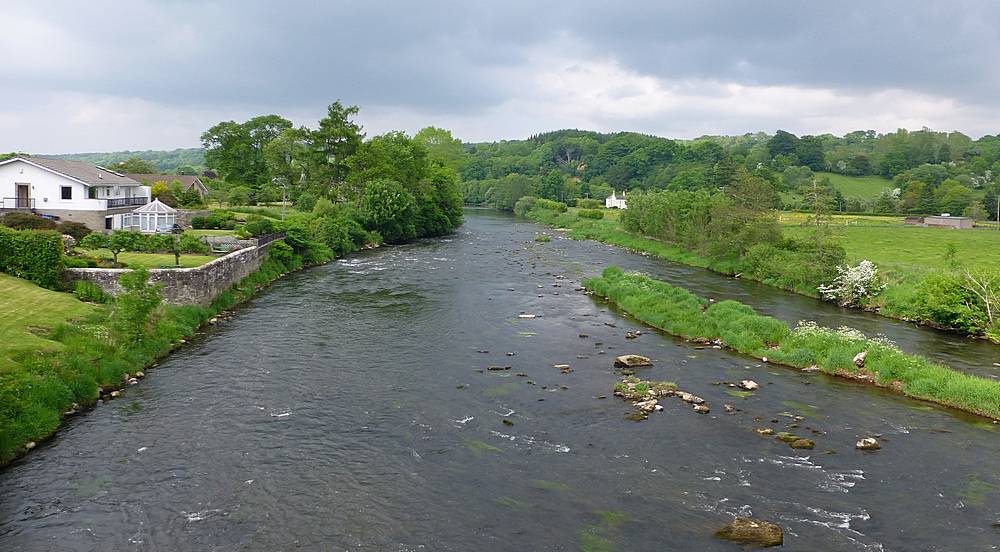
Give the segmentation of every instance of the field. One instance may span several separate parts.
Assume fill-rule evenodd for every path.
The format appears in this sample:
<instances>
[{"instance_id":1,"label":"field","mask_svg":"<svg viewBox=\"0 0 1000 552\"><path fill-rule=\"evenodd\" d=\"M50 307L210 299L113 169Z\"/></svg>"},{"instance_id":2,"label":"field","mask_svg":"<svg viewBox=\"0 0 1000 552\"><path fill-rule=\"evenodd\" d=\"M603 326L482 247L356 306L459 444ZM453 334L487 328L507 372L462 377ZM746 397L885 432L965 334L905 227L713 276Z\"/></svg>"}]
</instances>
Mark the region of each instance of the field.
<instances>
[{"instance_id":1,"label":"field","mask_svg":"<svg viewBox=\"0 0 1000 552\"><path fill-rule=\"evenodd\" d=\"M1000 264L1000 231L984 229L958 230L952 229L886 225L882 226L849 226L837 228L836 232L850 259L854 261L868 259L898 276L905 272L917 272L932 268L949 268L949 261L946 256L949 243L955 246L955 259L959 264L972 268L986 268L993 269ZM784 229L790 235L805 234L805 229L789 226Z\"/></svg>"},{"instance_id":2,"label":"field","mask_svg":"<svg viewBox=\"0 0 1000 552\"><path fill-rule=\"evenodd\" d=\"M60 347L59 343L46 339L42 335L64 321L75 319L81 319L94 312L95 307L80 301L70 294L52 291L37 286L27 281L4 274L0 274L0 312L5 313L0 319L0 370L10 369L14 364L10 357L11 353L18 350L50 350Z\"/></svg>"},{"instance_id":3,"label":"field","mask_svg":"<svg viewBox=\"0 0 1000 552\"><path fill-rule=\"evenodd\" d=\"M173 254L121 252L118 256L118 260L129 268L175 268L175 259ZM180 268L187 268L199 266L217 258L209 255L181 254L180 259ZM79 250L84 254L93 257L110 261L113 257L111 252L105 248L95 250Z\"/></svg>"},{"instance_id":4,"label":"field","mask_svg":"<svg viewBox=\"0 0 1000 552\"><path fill-rule=\"evenodd\" d=\"M883 188L893 188L892 181L879 176L847 176L835 173L819 172L816 176L824 176L829 178L832 186L838 190L846 197L850 197L866 199L871 199L877 197L881 192Z\"/></svg>"},{"instance_id":5,"label":"field","mask_svg":"<svg viewBox=\"0 0 1000 552\"><path fill-rule=\"evenodd\" d=\"M210 229L186 229L184 233L200 237L203 236L235 236L236 234L234 230Z\"/></svg>"},{"instance_id":6,"label":"field","mask_svg":"<svg viewBox=\"0 0 1000 552\"><path fill-rule=\"evenodd\" d=\"M839 215L835 214L831 216L831 223L836 226L861 226L884 225L902 225L904 222L904 216L860 215ZM793 212L778 212L779 223L792 226L805 224L811 215L807 213Z\"/></svg>"}]
</instances>

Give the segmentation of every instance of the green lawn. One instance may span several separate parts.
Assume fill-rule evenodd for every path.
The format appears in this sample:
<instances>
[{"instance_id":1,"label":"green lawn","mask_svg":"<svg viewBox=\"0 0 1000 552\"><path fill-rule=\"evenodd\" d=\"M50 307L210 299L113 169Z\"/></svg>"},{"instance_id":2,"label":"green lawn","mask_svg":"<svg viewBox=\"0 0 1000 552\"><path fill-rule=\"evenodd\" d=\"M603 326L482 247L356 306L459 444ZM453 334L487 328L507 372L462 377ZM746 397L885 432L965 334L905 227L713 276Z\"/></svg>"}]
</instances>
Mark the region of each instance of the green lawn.
<instances>
[{"instance_id":1,"label":"green lawn","mask_svg":"<svg viewBox=\"0 0 1000 552\"><path fill-rule=\"evenodd\" d=\"M124 263L129 268L170 268L175 267L175 259L173 254L147 253L124 252L119 254L118 259L120 263ZM181 254L179 268L197 267L217 258L209 255ZM97 249L95 250L79 250L85 255L110 261L113 257L110 251L106 249Z\"/></svg>"},{"instance_id":2,"label":"green lawn","mask_svg":"<svg viewBox=\"0 0 1000 552\"><path fill-rule=\"evenodd\" d=\"M832 185L837 189L846 197L850 197L866 199L871 199L877 197L881 192L883 188L893 188L893 182L880 176L863 176L859 177L851 176L847 176L835 173L819 172L816 176L825 176L829 178Z\"/></svg>"},{"instance_id":3,"label":"green lawn","mask_svg":"<svg viewBox=\"0 0 1000 552\"><path fill-rule=\"evenodd\" d=\"M25 350L51 350L61 347L60 343L44 338L45 333L66 320L81 319L92 313L97 307L80 301L70 294L48 290L22 279L0 273L0 311L3 315L0 319L0 370L10 369L15 365L10 357L13 352Z\"/></svg>"},{"instance_id":4,"label":"green lawn","mask_svg":"<svg viewBox=\"0 0 1000 552\"><path fill-rule=\"evenodd\" d=\"M898 226L903 224L905 217L901 215L897 216L889 215L841 215L835 214L831 216L831 223L836 226L860 226L883 225L891 225ZM807 222L811 216L809 213L793 212L778 212L779 223L783 225L801 225Z\"/></svg>"},{"instance_id":5,"label":"green lawn","mask_svg":"<svg viewBox=\"0 0 1000 552\"><path fill-rule=\"evenodd\" d=\"M837 228L836 232L850 259L855 260L868 259L899 276L932 268L948 268L946 254L949 243L954 244L956 251L956 260L964 266L995 269L1000 263L1000 230L970 229L964 230L907 226L887 226L849 226ZM787 226L784 230L790 235L802 234L807 231L800 227Z\"/></svg>"}]
</instances>

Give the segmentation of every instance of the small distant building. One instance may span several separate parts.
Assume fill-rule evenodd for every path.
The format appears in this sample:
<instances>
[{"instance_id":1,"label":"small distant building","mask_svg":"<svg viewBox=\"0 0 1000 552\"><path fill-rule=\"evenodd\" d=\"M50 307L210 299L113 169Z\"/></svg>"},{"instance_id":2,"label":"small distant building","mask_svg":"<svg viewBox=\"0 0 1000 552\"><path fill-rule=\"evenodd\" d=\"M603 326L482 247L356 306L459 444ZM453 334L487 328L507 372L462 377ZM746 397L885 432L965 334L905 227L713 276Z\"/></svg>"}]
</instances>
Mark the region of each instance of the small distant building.
<instances>
[{"instance_id":1,"label":"small distant building","mask_svg":"<svg viewBox=\"0 0 1000 552\"><path fill-rule=\"evenodd\" d=\"M145 185L150 186L157 182L163 182L170 186L175 180L180 183L182 191L196 190L200 197L204 197L208 192L207 188L198 176L192 175L143 174L132 173L128 173L124 175L129 178Z\"/></svg>"},{"instance_id":2,"label":"small distant building","mask_svg":"<svg viewBox=\"0 0 1000 552\"><path fill-rule=\"evenodd\" d=\"M624 191L622 191L620 196L616 191L606 198L605 203L606 208L610 208L627 209L627 205Z\"/></svg>"},{"instance_id":3,"label":"small distant building","mask_svg":"<svg viewBox=\"0 0 1000 552\"><path fill-rule=\"evenodd\" d=\"M938 216L928 216L923 218L923 225L929 227L938 227L962 229L971 229L974 225L974 219L970 217L952 216L948 214L943 214Z\"/></svg>"}]
</instances>

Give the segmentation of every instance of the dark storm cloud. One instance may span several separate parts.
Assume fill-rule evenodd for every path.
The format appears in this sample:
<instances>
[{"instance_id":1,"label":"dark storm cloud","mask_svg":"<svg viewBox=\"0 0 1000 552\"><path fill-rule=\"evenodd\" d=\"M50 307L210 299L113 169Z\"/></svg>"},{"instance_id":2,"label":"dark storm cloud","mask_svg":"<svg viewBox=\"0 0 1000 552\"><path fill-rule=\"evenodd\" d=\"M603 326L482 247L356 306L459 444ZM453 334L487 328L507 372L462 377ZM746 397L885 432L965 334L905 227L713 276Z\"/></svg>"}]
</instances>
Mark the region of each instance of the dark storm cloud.
<instances>
[{"instance_id":1,"label":"dark storm cloud","mask_svg":"<svg viewBox=\"0 0 1000 552\"><path fill-rule=\"evenodd\" d=\"M3 5L7 31L0 39L7 69L0 75L0 132L54 142L53 128L22 128L27 121L68 117L81 136L95 119L106 123L108 135L163 121L174 125L171 137L190 135L182 146L198 141L194 126L205 129L217 120L264 112L300 114L308 121L334 98L361 105L367 114L381 114L385 125L428 124L438 120L457 122L467 134L481 138L596 123L607 129L636 128L674 132L662 119L687 120L696 112L698 127L715 132L743 132L758 124L794 126L794 120L845 126L857 121L834 121L839 99L856 113L869 96L895 90L920 109L889 115L879 124L920 124L936 112L927 105L942 104L938 125L966 124L1000 108L1000 2L932 2L683 1L576 2L368 1L99 1L10 2ZM542 84L573 76L574 68L592 69L603 64L617 68L576 86L599 88L603 79L632 79L598 95L613 103L641 96L627 114L614 109L601 113L598 100L576 113L548 116L567 101ZM789 91L828 90L835 98L817 99L795 92L802 113L775 114L772 107L752 113L732 102L712 119L712 102L733 95L731 85L781 88L771 96L751 95L778 104ZM685 106L650 107L680 90ZM647 77L654 79L661 90L642 96ZM994 117L971 132L997 126ZM504 112L511 105L521 106L522 115Z\"/></svg>"}]
</instances>

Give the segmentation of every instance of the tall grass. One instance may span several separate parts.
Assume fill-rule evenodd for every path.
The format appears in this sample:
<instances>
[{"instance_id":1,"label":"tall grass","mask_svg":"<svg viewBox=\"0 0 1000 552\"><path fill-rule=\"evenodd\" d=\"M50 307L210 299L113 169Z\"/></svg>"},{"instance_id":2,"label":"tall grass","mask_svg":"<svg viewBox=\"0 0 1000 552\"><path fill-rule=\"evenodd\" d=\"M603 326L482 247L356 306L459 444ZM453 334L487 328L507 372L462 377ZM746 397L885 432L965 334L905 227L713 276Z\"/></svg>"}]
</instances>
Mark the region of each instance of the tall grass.
<instances>
[{"instance_id":1,"label":"tall grass","mask_svg":"<svg viewBox=\"0 0 1000 552\"><path fill-rule=\"evenodd\" d=\"M598 277L585 280L582 285L595 294L604 297L643 322L671 334L697 341L721 341L729 348L758 358L767 357L768 361L800 368L814 366L824 372L886 387L906 395L1000 420L1000 382L964 374L919 356L906 354L884 339L869 339L855 330L844 328L834 330L807 323L792 329L779 320L758 314L749 306L733 301L724 301L713 304L681 288L638 274L623 272L619 267L609 267ZM868 352L862 369L856 366L852 359L862 351Z\"/></svg>"},{"instance_id":2,"label":"tall grass","mask_svg":"<svg viewBox=\"0 0 1000 552\"><path fill-rule=\"evenodd\" d=\"M104 306L84 320L73 324L62 323L53 330L51 337L62 344L61 350L24 352L15 358L14 369L0 371L0 465L21 453L25 443L42 439L52 434L58 427L63 413L71 409L74 403L83 406L93 404L98 397L98 386L107 390L121 385L123 374L137 372L168 353L184 339L192 337L203 323L217 314L250 298L259 290L285 273L302 267L302 259L294 255L286 265L274 259L267 259L260 268L221 294L209 306L163 306L146 334L130 347L116 345L109 337L109 306Z\"/></svg>"}]
</instances>

